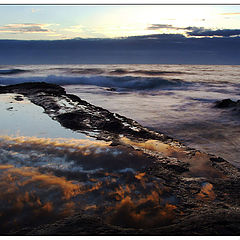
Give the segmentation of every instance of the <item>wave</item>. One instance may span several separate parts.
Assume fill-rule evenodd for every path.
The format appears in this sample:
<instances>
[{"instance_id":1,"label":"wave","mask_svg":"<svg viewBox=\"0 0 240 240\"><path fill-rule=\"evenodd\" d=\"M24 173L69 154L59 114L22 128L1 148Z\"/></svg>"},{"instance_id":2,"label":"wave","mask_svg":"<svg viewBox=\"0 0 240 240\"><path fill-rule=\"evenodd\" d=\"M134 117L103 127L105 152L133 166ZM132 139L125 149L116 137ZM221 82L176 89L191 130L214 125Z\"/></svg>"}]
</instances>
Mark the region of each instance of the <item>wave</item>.
<instances>
[{"instance_id":1,"label":"wave","mask_svg":"<svg viewBox=\"0 0 240 240\"><path fill-rule=\"evenodd\" d=\"M92 76L87 77L87 76L76 77L62 76L51 75L44 77L36 77L12 78L0 77L0 84L3 85L16 84L26 82L43 82L52 83L60 85L93 85L101 87L106 87L123 89L136 90L148 90L159 89L167 87L176 87L181 86L187 83L179 79L175 79L169 80L161 78L139 77L134 77L128 76L122 77L98 76Z\"/></svg>"},{"instance_id":2,"label":"wave","mask_svg":"<svg viewBox=\"0 0 240 240\"><path fill-rule=\"evenodd\" d=\"M109 76L109 77L114 76L118 77L121 76L127 77L128 76L137 77L135 76L146 77L160 77L165 75L172 76L170 75L192 74L194 73L192 73L181 71L173 71L151 70L145 70L141 69L137 70L120 68L113 69L90 67L86 68L86 67L75 68L69 67L65 67L45 68L40 68L36 67L35 69L31 68L31 70L27 69L0 69L0 76L3 75L7 76L8 75L13 75L28 72L34 72L34 74L46 74L50 75L52 74L56 74L56 70L58 73L58 75L67 75L77 77L89 75L94 76L94 75Z\"/></svg>"},{"instance_id":3,"label":"wave","mask_svg":"<svg viewBox=\"0 0 240 240\"><path fill-rule=\"evenodd\" d=\"M61 67L57 68L51 68L47 70L56 70L63 71L69 74L80 74L84 75L91 74L102 74L106 72L106 71L100 68L68 68Z\"/></svg>"},{"instance_id":4,"label":"wave","mask_svg":"<svg viewBox=\"0 0 240 240\"><path fill-rule=\"evenodd\" d=\"M53 68L53 70L63 70L67 72L67 73L78 74L102 74L121 75L126 75L137 74L149 76L169 75L183 74L187 74L187 72L175 71L168 71L150 70L132 70L124 69L120 68L112 70L108 70L99 68Z\"/></svg>"},{"instance_id":5,"label":"wave","mask_svg":"<svg viewBox=\"0 0 240 240\"><path fill-rule=\"evenodd\" d=\"M1 69L0 71L0 75L6 75L17 74L26 72L29 70L17 69Z\"/></svg>"},{"instance_id":6,"label":"wave","mask_svg":"<svg viewBox=\"0 0 240 240\"><path fill-rule=\"evenodd\" d=\"M97 68L86 68L82 69L71 69L70 72L74 74L101 74L105 72L104 70Z\"/></svg>"},{"instance_id":7,"label":"wave","mask_svg":"<svg viewBox=\"0 0 240 240\"><path fill-rule=\"evenodd\" d=\"M116 74L120 75L127 74L138 74L154 76L161 75L167 75L182 74L186 74L186 72L174 71L165 71L149 70L130 70L120 69L116 69L109 72L112 74Z\"/></svg>"}]
</instances>

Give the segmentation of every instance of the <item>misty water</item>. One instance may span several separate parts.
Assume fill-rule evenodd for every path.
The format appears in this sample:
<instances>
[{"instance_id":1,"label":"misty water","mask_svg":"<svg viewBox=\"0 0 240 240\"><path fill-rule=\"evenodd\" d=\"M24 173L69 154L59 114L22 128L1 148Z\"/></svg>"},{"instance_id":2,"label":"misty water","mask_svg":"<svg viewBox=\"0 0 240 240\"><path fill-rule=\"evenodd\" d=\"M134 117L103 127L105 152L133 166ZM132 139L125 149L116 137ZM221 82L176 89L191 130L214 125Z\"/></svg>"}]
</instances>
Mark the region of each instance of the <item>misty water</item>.
<instances>
[{"instance_id":1,"label":"misty water","mask_svg":"<svg viewBox=\"0 0 240 240\"><path fill-rule=\"evenodd\" d=\"M170 65L124 65L118 66L114 66L94 66L95 70L100 69L107 72L106 76L113 74L111 84L107 78L105 85L102 82L102 75L97 75L100 79L99 83L95 84L90 81L91 85L75 85L65 86L67 92L75 94L93 104L100 106L138 121L139 123L152 129L164 133L181 141L186 145L224 158L236 166L240 167L239 155L240 127L240 116L238 112L213 108L216 101L229 98L235 101L239 99L240 75L240 66L230 66ZM108 91L111 86L115 91ZM125 81L125 84L118 84Z\"/></svg>"},{"instance_id":2,"label":"misty water","mask_svg":"<svg viewBox=\"0 0 240 240\"><path fill-rule=\"evenodd\" d=\"M101 215L110 223L127 227L144 227L161 226L167 224L173 220L177 205L176 198L160 179L148 176L142 170L152 161L141 152L126 147L110 146L111 142L98 141L83 134L74 132L63 127L44 113L42 108L34 105L24 97L12 94L1 94L0 99L1 122L0 131L1 160L0 167L1 174L0 185L1 192L0 199L1 204L0 215L2 224L1 228L7 231L14 228L22 227L30 222L35 226L43 223L50 222L77 212ZM231 110L223 110L214 108L215 101L227 98L234 100L239 100L240 72L240 66L200 66L178 65L23 65L21 66L0 66L0 84L4 85L24 82L43 81L63 85L68 93L72 93L89 102L138 121L143 125L176 138L187 145L222 157L238 167L240 166L238 145L240 137L239 113ZM207 183L202 187L208 190L212 187ZM198 167L194 174L200 174ZM145 206L150 201L151 207ZM214 194L210 191L212 199ZM151 216L150 222L147 216Z\"/></svg>"},{"instance_id":3,"label":"misty water","mask_svg":"<svg viewBox=\"0 0 240 240\"><path fill-rule=\"evenodd\" d=\"M115 65L27 65L9 66L0 66L0 84L11 84L29 81L44 81L59 84L64 86L68 93L72 93L93 104L107 109L133 119L143 125L171 136L181 141L188 146L223 157L236 166L240 167L239 158L239 149L238 145L240 138L239 113L233 111L216 109L214 105L216 101L229 98L235 101L239 99L240 76L240 67L235 65Z\"/></svg>"}]
</instances>

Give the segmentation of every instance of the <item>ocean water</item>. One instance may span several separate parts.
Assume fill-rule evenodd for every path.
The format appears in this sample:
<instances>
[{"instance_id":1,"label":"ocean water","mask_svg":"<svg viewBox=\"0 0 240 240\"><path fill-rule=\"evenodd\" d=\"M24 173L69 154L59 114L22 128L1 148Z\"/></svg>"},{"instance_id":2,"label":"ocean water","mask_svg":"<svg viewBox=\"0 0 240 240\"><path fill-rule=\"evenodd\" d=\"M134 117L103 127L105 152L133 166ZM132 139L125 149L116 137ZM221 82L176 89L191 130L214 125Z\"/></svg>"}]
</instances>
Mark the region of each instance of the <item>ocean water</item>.
<instances>
[{"instance_id":1,"label":"ocean water","mask_svg":"<svg viewBox=\"0 0 240 240\"><path fill-rule=\"evenodd\" d=\"M171 136L181 141L188 146L223 157L236 166L240 167L239 155L240 151L238 146L240 138L240 118L239 113L227 110L218 109L214 108L215 101L227 98L234 100L239 100L240 74L240 66L212 65L20 65L16 66L0 66L0 84L12 84L30 81L42 81L59 84L64 86L68 93L73 93L95 105L103 107L113 112L116 112L137 121L143 125Z\"/></svg>"},{"instance_id":2,"label":"ocean water","mask_svg":"<svg viewBox=\"0 0 240 240\"><path fill-rule=\"evenodd\" d=\"M12 66L6 65L0 67L0 85L13 84L22 82L37 81L43 81L63 85L68 93L72 93L89 102L138 121L141 124L157 131L164 133L181 141L186 145L224 158L236 166L240 168L240 161L239 157L240 151L239 147L240 137L240 113L227 109L218 109L213 107L216 101L228 98L235 100L240 99L239 93L240 81L240 66L220 65L22 65Z\"/></svg>"},{"instance_id":3,"label":"ocean water","mask_svg":"<svg viewBox=\"0 0 240 240\"><path fill-rule=\"evenodd\" d=\"M2 233L16 230L30 225L34 227L43 224L52 222L75 213L84 213L100 216L112 224L127 227L147 228L166 225L172 222L178 210L178 200L170 188L166 187L164 180L145 174L144 169L153 161L142 152L125 146L111 146L111 142L100 141L82 134L64 128L44 113L42 108L33 104L29 100L22 96L23 101L16 101L16 94L0 94L0 101L0 221L0 226ZM240 127L240 117L239 112L231 110L214 108L215 101L227 98L234 100L239 100L240 72L240 66L152 65L21 65L17 66L0 66L0 84L4 85L24 82L43 81L62 85L68 93L72 93L93 104L136 120L143 125L181 140L185 145L223 157L236 166L240 167L239 153ZM201 162L197 162L193 175L202 177L202 174L211 174L209 169L201 168ZM214 200L211 183L203 182L203 192L210 192L209 199ZM163 152L164 144L151 142L156 148ZM125 139L127 144L129 140Z\"/></svg>"}]
</instances>

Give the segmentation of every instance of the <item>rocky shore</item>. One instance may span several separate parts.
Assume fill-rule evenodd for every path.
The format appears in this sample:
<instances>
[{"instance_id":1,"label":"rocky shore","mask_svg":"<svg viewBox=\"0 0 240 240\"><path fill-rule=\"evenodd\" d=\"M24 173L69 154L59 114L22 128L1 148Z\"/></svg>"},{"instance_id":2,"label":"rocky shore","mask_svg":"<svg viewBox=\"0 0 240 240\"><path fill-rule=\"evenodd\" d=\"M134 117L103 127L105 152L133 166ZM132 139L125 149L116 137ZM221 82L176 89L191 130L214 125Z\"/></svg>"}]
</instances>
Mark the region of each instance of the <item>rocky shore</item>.
<instances>
[{"instance_id":1,"label":"rocky shore","mask_svg":"<svg viewBox=\"0 0 240 240\"><path fill-rule=\"evenodd\" d=\"M175 199L175 203L165 215L161 224L145 227L130 227L107 222L103 219L90 216L83 213L77 213L54 223L40 226L36 228L26 228L16 231L11 231L9 235L240 235L240 171L222 158L204 153L187 147L178 141L161 133L152 131L142 126L135 121L111 112L102 108L94 106L74 95L67 94L63 88L57 85L42 83L25 83L0 87L0 93L16 93L16 101L21 101L23 96L28 98L31 102L43 108L45 112L54 120L59 122L62 126L85 134L100 140L111 141L111 146L123 145L141 152L153 160L145 169L145 174L156 177L162 181L164 187Z\"/></svg>"}]
</instances>

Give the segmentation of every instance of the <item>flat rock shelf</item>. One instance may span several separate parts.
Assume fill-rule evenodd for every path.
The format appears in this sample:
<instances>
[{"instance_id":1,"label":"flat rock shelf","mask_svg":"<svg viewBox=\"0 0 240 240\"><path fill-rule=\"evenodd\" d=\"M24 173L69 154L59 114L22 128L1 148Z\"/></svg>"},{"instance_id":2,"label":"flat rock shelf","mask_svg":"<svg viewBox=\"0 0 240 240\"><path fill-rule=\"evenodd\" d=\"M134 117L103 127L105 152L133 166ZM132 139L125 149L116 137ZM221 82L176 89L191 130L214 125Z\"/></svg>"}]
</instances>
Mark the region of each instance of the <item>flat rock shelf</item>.
<instances>
[{"instance_id":1,"label":"flat rock shelf","mask_svg":"<svg viewBox=\"0 0 240 240\"><path fill-rule=\"evenodd\" d=\"M104 147L115 154L107 155L110 162L117 159L115 155L121 150L120 156L127 158L134 157L134 162L131 169L109 174L112 186L121 180L125 185L113 193L108 193L102 182L98 186L102 191L105 201L110 203L105 208L98 202L93 206L87 206L86 210L76 210L65 216L52 222L35 226L13 227L1 233L5 235L170 235L240 235L240 171L222 158L202 152L185 146L179 141L159 132L152 131L142 126L135 121L101 108L94 106L74 95L67 94L63 88L57 85L40 82L38 83L25 83L0 87L0 94L16 93L15 100L21 102L25 97L34 104L43 108L45 113L64 127L108 144ZM147 191L151 188L151 194L147 193L142 198L141 192ZM138 160L142 170L135 171ZM67 176L71 178L78 179L77 173ZM126 175L127 170L134 172L134 176ZM100 176L95 182L99 183ZM97 189L93 188L91 193Z\"/></svg>"}]
</instances>

